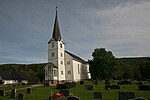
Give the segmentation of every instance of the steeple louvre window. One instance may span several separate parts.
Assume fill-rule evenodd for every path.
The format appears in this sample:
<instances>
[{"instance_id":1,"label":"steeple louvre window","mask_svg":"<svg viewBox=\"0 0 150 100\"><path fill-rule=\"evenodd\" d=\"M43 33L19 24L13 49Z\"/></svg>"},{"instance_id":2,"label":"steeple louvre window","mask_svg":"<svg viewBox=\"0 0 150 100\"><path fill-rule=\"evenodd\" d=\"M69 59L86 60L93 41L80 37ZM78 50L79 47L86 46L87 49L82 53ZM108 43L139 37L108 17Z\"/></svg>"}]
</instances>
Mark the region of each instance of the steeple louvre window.
<instances>
[{"instance_id":1,"label":"steeple louvre window","mask_svg":"<svg viewBox=\"0 0 150 100\"><path fill-rule=\"evenodd\" d=\"M63 48L62 43L60 43L60 48Z\"/></svg>"}]
</instances>

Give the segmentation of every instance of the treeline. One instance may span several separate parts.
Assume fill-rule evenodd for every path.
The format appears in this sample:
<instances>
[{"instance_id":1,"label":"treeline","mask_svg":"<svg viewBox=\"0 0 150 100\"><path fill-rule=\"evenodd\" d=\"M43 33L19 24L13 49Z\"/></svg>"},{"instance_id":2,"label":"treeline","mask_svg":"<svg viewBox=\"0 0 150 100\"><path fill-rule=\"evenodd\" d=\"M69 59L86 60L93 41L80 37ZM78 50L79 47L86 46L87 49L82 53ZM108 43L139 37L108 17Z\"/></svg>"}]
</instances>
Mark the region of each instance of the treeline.
<instances>
[{"instance_id":1,"label":"treeline","mask_svg":"<svg viewBox=\"0 0 150 100\"><path fill-rule=\"evenodd\" d=\"M120 79L134 79L141 80L150 79L150 57L138 57L134 58L117 58L117 63L118 61L117 68L117 72L116 70L117 76L117 78Z\"/></svg>"},{"instance_id":2,"label":"treeline","mask_svg":"<svg viewBox=\"0 0 150 100\"><path fill-rule=\"evenodd\" d=\"M45 77L44 74L45 76L44 72L45 74L44 68L46 65L46 63L43 63L39 64L6 64L0 65L0 70L4 71L17 72L23 72L28 76L30 84L31 83L36 83L44 80Z\"/></svg>"},{"instance_id":3,"label":"treeline","mask_svg":"<svg viewBox=\"0 0 150 100\"><path fill-rule=\"evenodd\" d=\"M150 57L141 57L137 58L116 58L117 63L116 65L116 69L113 74L114 74L115 77L113 78L118 79L135 79L139 80L150 79ZM45 78L44 74L45 76L44 68L46 65L46 63L43 63L39 64L4 64L0 65L0 70L5 71L18 72L22 72L26 73L26 74L29 78L29 82L34 83L40 82L44 80ZM95 65L94 68L95 70ZM96 71L98 71L97 69Z\"/></svg>"}]
</instances>

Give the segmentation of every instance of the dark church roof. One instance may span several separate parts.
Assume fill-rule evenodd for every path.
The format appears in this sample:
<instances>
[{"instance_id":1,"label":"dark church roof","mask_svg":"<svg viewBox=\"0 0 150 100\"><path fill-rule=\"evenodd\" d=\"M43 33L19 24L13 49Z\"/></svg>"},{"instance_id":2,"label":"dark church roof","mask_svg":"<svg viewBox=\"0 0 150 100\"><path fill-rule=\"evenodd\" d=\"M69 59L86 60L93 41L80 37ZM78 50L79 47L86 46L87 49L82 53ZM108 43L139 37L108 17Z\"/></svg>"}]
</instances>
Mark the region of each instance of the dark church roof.
<instances>
[{"instance_id":1,"label":"dark church roof","mask_svg":"<svg viewBox=\"0 0 150 100\"><path fill-rule=\"evenodd\" d=\"M25 73L21 72L10 72L4 71L0 71L0 80L28 80L28 78Z\"/></svg>"},{"instance_id":2,"label":"dark church roof","mask_svg":"<svg viewBox=\"0 0 150 100\"><path fill-rule=\"evenodd\" d=\"M85 60L84 60L81 58L67 51L64 51L71 56L72 58L73 56L73 59L83 63L86 63Z\"/></svg>"}]
</instances>

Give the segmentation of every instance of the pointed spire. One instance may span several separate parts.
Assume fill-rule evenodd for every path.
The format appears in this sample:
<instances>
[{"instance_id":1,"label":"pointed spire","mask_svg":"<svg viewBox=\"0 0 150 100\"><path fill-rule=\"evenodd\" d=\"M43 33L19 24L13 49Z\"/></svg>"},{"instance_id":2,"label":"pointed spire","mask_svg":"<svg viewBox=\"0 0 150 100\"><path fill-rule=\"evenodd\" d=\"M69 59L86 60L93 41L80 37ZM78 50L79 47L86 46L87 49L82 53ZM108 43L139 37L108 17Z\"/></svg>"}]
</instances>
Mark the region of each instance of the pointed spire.
<instances>
[{"instance_id":1,"label":"pointed spire","mask_svg":"<svg viewBox=\"0 0 150 100\"><path fill-rule=\"evenodd\" d=\"M58 20L57 13L57 6L56 9L56 13L54 25L52 37L55 41L59 41L63 38L61 38L61 33L60 32Z\"/></svg>"}]
</instances>

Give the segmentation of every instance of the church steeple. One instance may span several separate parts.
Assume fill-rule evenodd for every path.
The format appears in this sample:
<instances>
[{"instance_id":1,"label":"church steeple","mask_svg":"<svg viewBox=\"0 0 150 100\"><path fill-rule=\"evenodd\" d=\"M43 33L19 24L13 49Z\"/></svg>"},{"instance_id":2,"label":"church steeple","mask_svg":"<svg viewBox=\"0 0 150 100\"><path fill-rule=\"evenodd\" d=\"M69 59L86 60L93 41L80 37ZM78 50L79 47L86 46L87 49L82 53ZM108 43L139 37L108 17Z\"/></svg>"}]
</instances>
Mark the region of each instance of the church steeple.
<instances>
[{"instance_id":1,"label":"church steeple","mask_svg":"<svg viewBox=\"0 0 150 100\"><path fill-rule=\"evenodd\" d=\"M57 6L56 9L56 13L54 25L52 37L55 41L60 41L62 39L59 27L58 19L57 14Z\"/></svg>"}]
</instances>

